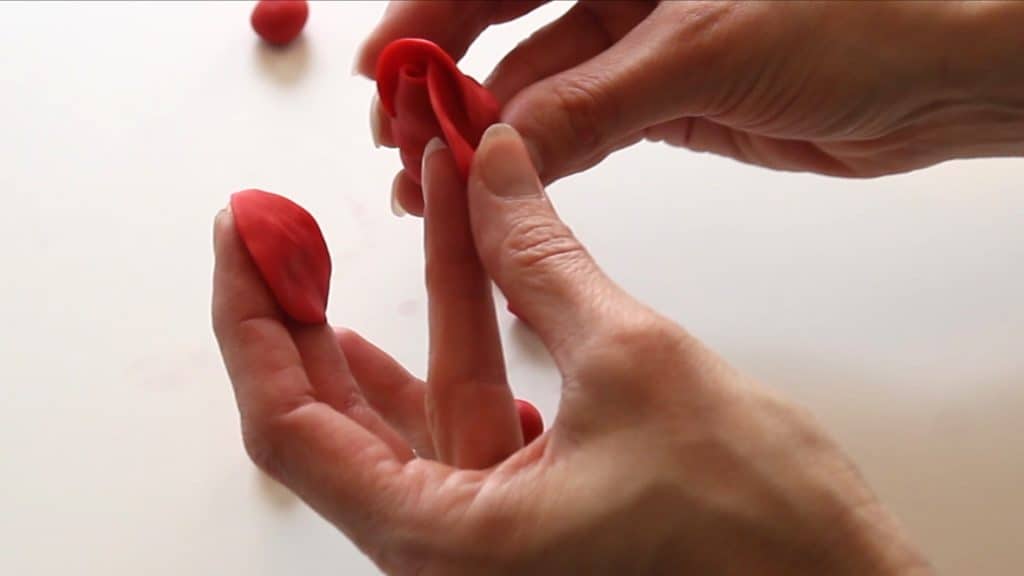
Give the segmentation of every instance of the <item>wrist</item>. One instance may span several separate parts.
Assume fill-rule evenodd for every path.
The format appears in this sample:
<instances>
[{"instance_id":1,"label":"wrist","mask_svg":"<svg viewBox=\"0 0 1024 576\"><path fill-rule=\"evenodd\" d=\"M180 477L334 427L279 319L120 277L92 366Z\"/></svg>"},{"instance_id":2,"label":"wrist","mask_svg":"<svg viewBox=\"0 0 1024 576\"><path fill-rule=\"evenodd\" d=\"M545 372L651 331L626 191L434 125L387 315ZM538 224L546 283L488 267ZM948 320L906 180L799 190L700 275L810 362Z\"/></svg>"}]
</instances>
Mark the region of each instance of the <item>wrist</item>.
<instances>
[{"instance_id":1,"label":"wrist","mask_svg":"<svg viewBox=\"0 0 1024 576\"><path fill-rule=\"evenodd\" d=\"M934 572L924 557L842 454L828 448L822 454L806 453L795 459L805 467L787 466L773 471L773 489L760 484L757 474L748 475L742 468L715 478L710 487L695 483L692 467L666 471L657 493L665 497L644 499L657 504L648 510L645 525L664 529L647 532L660 541L659 554L649 556L657 568L643 573L664 574L688 570L698 573L721 571L742 574L833 574L839 576L873 574L881 576L930 576ZM703 466L722 472L722 465L712 454L704 459ZM802 452L800 445L788 447L792 453Z\"/></svg>"}]
</instances>

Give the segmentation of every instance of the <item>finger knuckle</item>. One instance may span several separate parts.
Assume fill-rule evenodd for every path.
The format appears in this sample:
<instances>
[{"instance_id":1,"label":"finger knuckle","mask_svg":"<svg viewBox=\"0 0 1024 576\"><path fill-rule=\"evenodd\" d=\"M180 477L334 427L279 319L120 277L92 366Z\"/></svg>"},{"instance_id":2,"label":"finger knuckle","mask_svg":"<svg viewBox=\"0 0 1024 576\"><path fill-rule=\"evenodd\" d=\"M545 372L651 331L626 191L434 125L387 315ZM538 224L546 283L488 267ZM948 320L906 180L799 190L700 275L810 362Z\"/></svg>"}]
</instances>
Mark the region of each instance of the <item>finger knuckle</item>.
<instances>
[{"instance_id":1,"label":"finger knuckle","mask_svg":"<svg viewBox=\"0 0 1024 576\"><path fill-rule=\"evenodd\" d=\"M670 321L644 314L637 314L637 317L616 320L591 337L582 356L580 378L587 381L612 381L619 382L623 380L640 383L647 379L649 375L662 372L663 367L676 361L685 339L681 329Z\"/></svg>"},{"instance_id":2,"label":"finger knuckle","mask_svg":"<svg viewBox=\"0 0 1024 576\"><path fill-rule=\"evenodd\" d=\"M554 109L561 112L561 120L573 146L598 147L607 140L608 127L614 125L618 115L618 109L608 90L604 88L605 82L604 78L596 73L574 75L561 79L551 84L549 94L555 105Z\"/></svg>"},{"instance_id":3,"label":"finger knuckle","mask_svg":"<svg viewBox=\"0 0 1024 576\"><path fill-rule=\"evenodd\" d=\"M313 401L308 397L301 397L293 400L273 415L258 414L248 410L246 406L241 406L243 411L242 424L242 441L247 454L255 466L279 481L286 482L285 473L286 452L294 439L301 421L298 413Z\"/></svg>"},{"instance_id":4,"label":"finger knuckle","mask_svg":"<svg viewBox=\"0 0 1024 576\"><path fill-rule=\"evenodd\" d=\"M522 272L527 271L544 274L554 271L564 271L578 266L588 258L586 251L565 225L553 219L545 218L524 218L513 225L505 239L502 252L507 259L511 269Z\"/></svg>"},{"instance_id":5,"label":"finger knuckle","mask_svg":"<svg viewBox=\"0 0 1024 576\"><path fill-rule=\"evenodd\" d=\"M755 27L757 19L748 15L757 8L733 1L700 3L663 3L657 9L668 19L674 22L666 45L671 47L673 59L688 77L703 79L698 83L689 82L684 85L693 87L694 91L686 94L692 112L710 115L721 114L723 108L728 107L734 97L735 85L744 83L746 78L738 78L724 71L734 70L738 56L734 46L749 44L751 40L750 31L752 22ZM743 52L744 57L749 54L749 50Z\"/></svg>"},{"instance_id":6,"label":"finger knuckle","mask_svg":"<svg viewBox=\"0 0 1024 576\"><path fill-rule=\"evenodd\" d=\"M621 322L617 328L609 331L604 335L607 346L611 346L625 351L631 355L644 358L658 358L674 353L681 339L680 328L668 320L652 315L646 317L632 318Z\"/></svg>"},{"instance_id":7,"label":"finger knuckle","mask_svg":"<svg viewBox=\"0 0 1024 576\"><path fill-rule=\"evenodd\" d=\"M256 467L274 478L280 478L281 472L279 453L275 444L264 428L244 422L242 435L244 447L249 458Z\"/></svg>"},{"instance_id":8,"label":"finger knuckle","mask_svg":"<svg viewBox=\"0 0 1024 576\"><path fill-rule=\"evenodd\" d=\"M542 78L543 74L537 66L539 55L537 54L531 37L518 45L501 60L495 69L494 76L516 84L524 84L534 79Z\"/></svg>"}]
</instances>

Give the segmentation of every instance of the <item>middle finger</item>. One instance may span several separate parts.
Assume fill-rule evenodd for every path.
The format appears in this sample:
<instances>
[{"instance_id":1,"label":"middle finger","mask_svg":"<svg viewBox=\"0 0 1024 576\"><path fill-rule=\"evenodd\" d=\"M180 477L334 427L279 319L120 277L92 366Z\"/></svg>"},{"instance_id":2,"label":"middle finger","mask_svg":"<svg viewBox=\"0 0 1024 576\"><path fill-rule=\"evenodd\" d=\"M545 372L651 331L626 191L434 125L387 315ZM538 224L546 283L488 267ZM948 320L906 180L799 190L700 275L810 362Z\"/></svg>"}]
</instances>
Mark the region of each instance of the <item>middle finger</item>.
<instances>
[{"instance_id":1,"label":"middle finger","mask_svg":"<svg viewBox=\"0 0 1024 576\"><path fill-rule=\"evenodd\" d=\"M458 172L452 154L438 138L428 144L423 157L423 179L426 203L425 211L426 279L429 304L430 348L428 375L427 411L437 456L443 461L461 468L486 468L501 461L522 446L523 441L514 399L508 385L489 278L484 271L477 255L469 222L466 186Z\"/></svg>"}]
</instances>

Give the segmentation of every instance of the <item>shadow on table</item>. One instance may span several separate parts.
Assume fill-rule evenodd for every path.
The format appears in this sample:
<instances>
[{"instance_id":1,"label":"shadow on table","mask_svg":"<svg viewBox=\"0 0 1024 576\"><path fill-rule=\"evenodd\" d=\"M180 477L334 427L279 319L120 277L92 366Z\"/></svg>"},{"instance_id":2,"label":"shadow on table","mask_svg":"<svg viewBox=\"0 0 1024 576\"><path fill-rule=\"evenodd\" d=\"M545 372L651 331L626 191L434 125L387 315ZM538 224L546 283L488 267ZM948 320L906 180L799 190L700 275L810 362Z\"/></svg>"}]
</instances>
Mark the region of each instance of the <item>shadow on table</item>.
<instances>
[{"instance_id":1,"label":"shadow on table","mask_svg":"<svg viewBox=\"0 0 1024 576\"><path fill-rule=\"evenodd\" d=\"M273 46L258 40L254 45L254 59L263 74L277 84L284 86L294 85L304 78L308 69L312 54L309 42L303 34L289 45L282 47Z\"/></svg>"}]
</instances>

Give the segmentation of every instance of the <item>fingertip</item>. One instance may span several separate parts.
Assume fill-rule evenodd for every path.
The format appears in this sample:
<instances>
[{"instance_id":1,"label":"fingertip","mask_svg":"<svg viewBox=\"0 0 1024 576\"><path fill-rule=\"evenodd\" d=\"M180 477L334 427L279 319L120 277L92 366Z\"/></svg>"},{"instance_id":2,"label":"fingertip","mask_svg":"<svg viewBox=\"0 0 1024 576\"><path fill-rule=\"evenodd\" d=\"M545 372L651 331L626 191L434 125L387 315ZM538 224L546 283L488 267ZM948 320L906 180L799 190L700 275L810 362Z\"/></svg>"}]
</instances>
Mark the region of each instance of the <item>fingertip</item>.
<instances>
[{"instance_id":1,"label":"fingertip","mask_svg":"<svg viewBox=\"0 0 1024 576\"><path fill-rule=\"evenodd\" d=\"M424 207L423 193L421 188L404 169L397 173L392 182L392 200L391 209L396 215L403 216L407 214L418 217L423 217Z\"/></svg>"},{"instance_id":2,"label":"fingertip","mask_svg":"<svg viewBox=\"0 0 1024 576\"><path fill-rule=\"evenodd\" d=\"M370 33L356 49L356 55L353 66L353 74L360 75L372 80L375 78L377 60L385 45L393 39L411 35L400 30L406 26L405 21L409 19L410 12L416 12L418 7L405 6L405 2L387 2L384 11Z\"/></svg>"},{"instance_id":3,"label":"fingertip","mask_svg":"<svg viewBox=\"0 0 1024 576\"><path fill-rule=\"evenodd\" d=\"M364 364L365 352L371 344L354 330L345 327L335 326L333 328L336 341L350 368L355 372L365 372L365 370L355 370ZM359 374L356 375L357 381L361 379Z\"/></svg>"},{"instance_id":4,"label":"fingertip","mask_svg":"<svg viewBox=\"0 0 1024 576\"><path fill-rule=\"evenodd\" d=\"M442 139L435 137L429 141L423 152L421 171L421 197L424 203L424 212L439 213L437 212L449 213L451 209L451 204L450 200L457 191L461 192L464 187L452 152ZM439 210L431 210L431 205L443 199L445 207ZM449 227L453 222L446 222Z\"/></svg>"},{"instance_id":5,"label":"fingertip","mask_svg":"<svg viewBox=\"0 0 1024 576\"><path fill-rule=\"evenodd\" d=\"M219 242L219 238L227 227L231 227L233 225L232 216L230 210L230 204L218 211L214 218L213 229L213 244L215 252L216 252Z\"/></svg>"},{"instance_id":6,"label":"fingertip","mask_svg":"<svg viewBox=\"0 0 1024 576\"><path fill-rule=\"evenodd\" d=\"M423 217L425 209L425 205L422 192L419 188L403 188L399 193L399 202L409 215L417 217Z\"/></svg>"},{"instance_id":7,"label":"fingertip","mask_svg":"<svg viewBox=\"0 0 1024 576\"><path fill-rule=\"evenodd\" d=\"M233 216L230 203L221 208L216 214L214 221L214 227L218 230L225 226L231 226L233 222Z\"/></svg>"},{"instance_id":8,"label":"fingertip","mask_svg":"<svg viewBox=\"0 0 1024 576\"><path fill-rule=\"evenodd\" d=\"M228 207L219 211L214 220L214 252L212 310L215 333L231 334L239 318L256 317L278 317L278 306L258 272L235 227L233 212Z\"/></svg>"},{"instance_id":9,"label":"fingertip","mask_svg":"<svg viewBox=\"0 0 1024 576\"><path fill-rule=\"evenodd\" d=\"M447 146L441 138L434 136L427 144L424 148L422 161L423 163L423 170L420 171L425 174L426 172L425 168L429 160L436 152L447 149Z\"/></svg>"},{"instance_id":10,"label":"fingertip","mask_svg":"<svg viewBox=\"0 0 1024 576\"><path fill-rule=\"evenodd\" d=\"M394 178L393 177L390 195L390 207L393 215L399 218L403 217L406 213L399 199L399 191L402 184L403 176L403 172L398 172Z\"/></svg>"},{"instance_id":11,"label":"fingertip","mask_svg":"<svg viewBox=\"0 0 1024 576\"><path fill-rule=\"evenodd\" d=\"M213 232L213 242L216 262L222 260L227 256L226 251L230 250L236 243L234 239L237 235L237 230L235 224L233 211L230 202L224 207L218 211L214 219Z\"/></svg>"},{"instance_id":12,"label":"fingertip","mask_svg":"<svg viewBox=\"0 0 1024 576\"><path fill-rule=\"evenodd\" d=\"M442 139L434 137L424 148L421 171L421 186L424 205L426 242L427 254L434 254L440 259L444 259L450 264L458 260L454 254L463 252L465 238L461 236L463 225L468 232L468 214L466 210L465 185L459 173L453 153Z\"/></svg>"},{"instance_id":13,"label":"fingertip","mask_svg":"<svg viewBox=\"0 0 1024 576\"><path fill-rule=\"evenodd\" d=\"M338 326L333 327L334 334L339 346L346 357L351 368L354 364L358 365L368 349L377 349L374 345L364 338L356 331L346 327Z\"/></svg>"},{"instance_id":14,"label":"fingertip","mask_svg":"<svg viewBox=\"0 0 1024 576\"><path fill-rule=\"evenodd\" d=\"M370 119L370 127L372 140L375 148L385 147L389 148L393 148L397 146L393 133L391 118L384 109L380 102L379 94L375 91L371 100Z\"/></svg>"},{"instance_id":15,"label":"fingertip","mask_svg":"<svg viewBox=\"0 0 1024 576\"><path fill-rule=\"evenodd\" d=\"M377 53L375 53L357 56L356 60L351 71L352 76L357 77L362 77L372 81L376 81L376 63Z\"/></svg>"},{"instance_id":16,"label":"fingertip","mask_svg":"<svg viewBox=\"0 0 1024 576\"><path fill-rule=\"evenodd\" d=\"M332 326L336 338L343 349L346 342L351 342L353 338L358 336L355 332L348 328L341 326Z\"/></svg>"},{"instance_id":17,"label":"fingertip","mask_svg":"<svg viewBox=\"0 0 1024 576\"><path fill-rule=\"evenodd\" d=\"M428 187L427 183L432 181L431 178L433 174L430 168L432 163L432 158L439 152L447 150L447 146L443 140L438 137L434 137L428 142L423 151L421 162L421 180L424 190L424 194L428 193L426 189Z\"/></svg>"},{"instance_id":18,"label":"fingertip","mask_svg":"<svg viewBox=\"0 0 1024 576\"><path fill-rule=\"evenodd\" d=\"M377 28L357 46L351 70L352 76L361 76L370 80L374 80L376 72L376 61L382 47L379 38L379 30L380 23Z\"/></svg>"},{"instance_id":19,"label":"fingertip","mask_svg":"<svg viewBox=\"0 0 1024 576\"><path fill-rule=\"evenodd\" d=\"M351 76L356 77L361 76L372 80L372 72L365 63L366 60L364 56L366 42L365 41L357 47L350 72Z\"/></svg>"},{"instance_id":20,"label":"fingertip","mask_svg":"<svg viewBox=\"0 0 1024 576\"><path fill-rule=\"evenodd\" d=\"M378 108L379 96L375 91L371 99L370 124L371 138L375 148L380 148L382 138L381 134L382 130L381 126L382 120Z\"/></svg>"}]
</instances>

